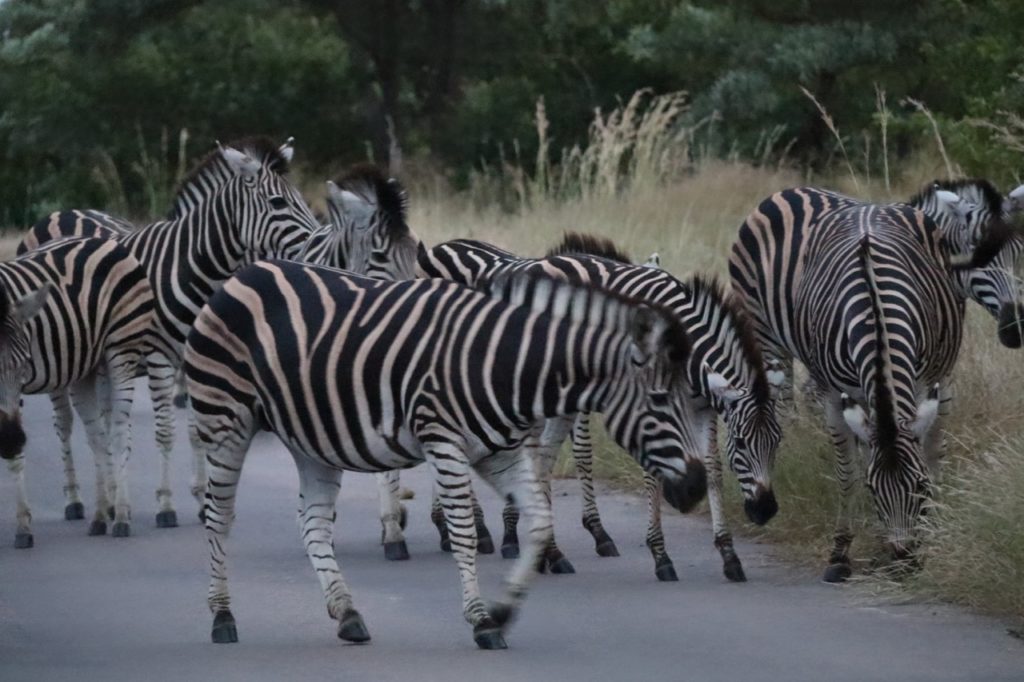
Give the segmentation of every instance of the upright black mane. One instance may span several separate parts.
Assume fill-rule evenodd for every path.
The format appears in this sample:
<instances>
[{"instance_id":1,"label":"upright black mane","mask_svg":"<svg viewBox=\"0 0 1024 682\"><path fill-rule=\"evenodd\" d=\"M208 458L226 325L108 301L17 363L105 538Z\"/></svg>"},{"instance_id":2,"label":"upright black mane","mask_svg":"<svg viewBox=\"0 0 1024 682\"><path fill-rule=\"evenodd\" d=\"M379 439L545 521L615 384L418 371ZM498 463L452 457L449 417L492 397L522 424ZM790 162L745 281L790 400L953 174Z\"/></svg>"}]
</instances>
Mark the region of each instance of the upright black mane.
<instances>
[{"instance_id":1,"label":"upright black mane","mask_svg":"<svg viewBox=\"0 0 1024 682\"><path fill-rule=\"evenodd\" d=\"M350 167L335 183L339 187L355 194L374 204L381 213L387 218L386 223L389 229L407 233L406 217L408 204L408 196L403 186L397 179L389 178L380 167L369 163L360 163Z\"/></svg>"},{"instance_id":2,"label":"upright black mane","mask_svg":"<svg viewBox=\"0 0 1024 682\"><path fill-rule=\"evenodd\" d=\"M704 293L726 311L739 340L741 351L746 362L753 370L752 396L757 404L767 404L771 399L771 392L760 347L743 304L733 295L725 291L724 287L714 275L694 274L684 283L693 293L695 298Z\"/></svg>"},{"instance_id":3,"label":"upright black mane","mask_svg":"<svg viewBox=\"0 0 1024 682\"><path fill-rule=\"evenodd\" d=\"M566 232L561 242L552 248L546 253L547 257L563 255L592 255L627 264L632 264L631 258L609 239L593 235L574 232Z\"/></svg>"}]
</instances>

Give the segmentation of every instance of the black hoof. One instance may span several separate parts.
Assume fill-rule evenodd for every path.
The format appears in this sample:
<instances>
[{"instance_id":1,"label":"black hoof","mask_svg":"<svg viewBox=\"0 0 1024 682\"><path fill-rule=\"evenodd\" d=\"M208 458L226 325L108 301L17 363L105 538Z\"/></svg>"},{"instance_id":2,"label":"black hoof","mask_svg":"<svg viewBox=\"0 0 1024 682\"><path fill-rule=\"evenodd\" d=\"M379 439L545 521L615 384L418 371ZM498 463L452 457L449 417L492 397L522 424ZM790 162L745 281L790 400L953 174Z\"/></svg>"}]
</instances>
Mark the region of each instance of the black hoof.
<instances>
[{"instance_id":1,"label":"black hoof","mask_svg":"<svg viewBox=\"0 0 1024 682\"><path fill-rule=\"evenodd\" d=\"M115 507L110 505L107 509L107 514L109 519L113 520L114 519L116 514L115 511Z\"/></svg>"},{"instance_id":2,"label":"black hoof","mask_svg":"<svg viewBox=\"0 0 1024 682\"><path fill-rule=\"evenodd\" d=\"M403 540L384 544L385 558L392 561L399 561L408 560L410 556L408 551L406 542Z\"/></svg>"},{"instance_id":3,"label":"black hoof","mask_svg":"<svg viewBox=\"0 0 1024 682\"><path fill-rule=\"evenodd\" d=\"M338 637L343 640L354 643L362 643L370 641L370 635L359 613L353 609L345 611L338 627Z\"/></svg>"},{"instance_id":4,"label":"black hoof","mask_svg":"<svg viewBox=\"0 0 1024 682\"><path fill-rule=\"evenodd\" d=\"M601 557L616 557L620 556L619 552L614 542L609 538L608 540L596 545L596 553Z\"/></svg>"},{"instance_id":5,"label":"black hoof","mask_svg":"<svg viewBox=\"0 0 1024 682\"><path fill-rule=\"evenodd\" d=\"M551 574L575 574L575 570L574 567L568 559L562 556L554 560L547 563Z\"/></svg>"},{"instance_id":6,"label":"black hoof","mask_svg":"<svg viewBox=\"0 0 1024 682\"><path fill-rule=\"evenodd\" d=\"M21 549L32 548L34 545L34 537L31 533L25 532L18 532L15 537L14 548Z\"/></svg>"},{"instance_id":7,"label":"black hoof","mask_svg":"<svg viewBox=\"0 0 1024 682\"><path fill-rule=\"evenodd\" d=\"M107 531L107 525L105 521L94 520L91 524L88 533L89 536L99 536L106 535Z\"/></svg>"},{"instance_id":8,"label":"black hoof","mask_svg":"<svg viewBox=\"0 0 1024 682\"><path fill-rule=\"evenodd\" d=\"M725 561L723 565L723 573L728 580L734 582L746 582L746 577L741 563L738 558L733 557L733 558Z\"/></svg>"},{"instance_id":9,"label":"black hoof","mask_svg":"<svg viewBox=\"0 0 1024 682\"><path fill-rule=\"evenodd\" d=\"M515 613L515 608L511 605L500 602L493 602L488 605L487 610L489 616L499 628L503 628L511 622Z\"/></svg>"},{"instance_id":10,"label":"black hoof","mask_svg":"<svg viewBox=\"0 0 1024 682\"><path fill-rule=\"evenodd\" d=\"M238 639L235 621L230 611L220 611L215 616L211 634L212 643L237 643Z\"/></svg>"},{"instance_id":11,"label":"black hoof","mask_svg":"<svg viewBox=\"0 0 1024 682\"><path fill-rule=\"evenodd\" d=\"M177 408L183 409L187 407L188 402L188 398L186 393L180 393L175 396L173 400L173 405Z\"/></svg>"},{"instance_id":12,"label":"black hoof","mask_svg":"<svg viewBox=\"0 0 1024 682\"><path fill-rule=\"evenodd\" d=\"M475 626L473 634L474 640L479 648L486 650L494 650L507 649L507 645L502 635L501 628L492 623Z\"/></svg>"},{"instance_id":13,"label":"black hoof","mask_svg":"<svg viewBox=\"0 0 1024 682\"><path fill-rule=\"evenodd\" d=\"M520 549L518 538L515 533L506 533L502 539L501 554L504 559L514 559L519 557Z\"/></svg>"},{"instance_id":14,"label":"black hoof","mask_svg":"<svg viewBox=\"0 0 1024 682\"><path fill-rule=\"evenodd\" d=\"M477 546L477 554L493 554L495 550L492 538L489 534L484 535L478 535Z\"/></svg>"},{"instance_id":15,"label":"black hoof","mask_svg":"<svg viewBox=\"0 0 1024 682\"><path fill-rule=\"evenodd\" d=\"M679 580L671 560L667 557L665 557L656 563L656 576L659 581L666 582L674 582Z\"/></svg>"},{"instance_id":16,"label":"black hoof","mask_svg":"<svg viewBox=\"0 0 1024 682\"><path fill-rule=\"evenodd\" d=\"M85 510L82 502L73 502L75 503L70 503L65 507L64 514L65 520L80 520L84 519Z\"/></svg>"},{"instance_id":17,"label":"black hoof","mask_svg":"<svg viewBox=\"0 0 1024 682\"><path fill-rule=\"evenodd\" d=\"M846 581L852 574L852 570L849 564L841 562L831 564L827 567L823 576L823 581L829 583L838 583Z\"/></svg>"},{"instance_id":18,"label":"black hoof","mask_svg":"<svg viewBox=\"0 0 1024 682\"><path fill-rule=\"evenodd\" d=\"M400 513L399 524L401 529L405 531L407 524L408 516L406 508L404 505L400 505Z\"/></svg>"},{"instance_id":19,"label":"black hoof","mask_svg":"<svg viewBox=\"0 0 1024 682\"><path fill-rule=\"evenodd\" d=\"M447 532L441 533L440 542L440 547L441 551L446 552L452 552L452 548L450 538Z\"/></svg>"},{"instance_id":20,"label":"black hoof","mask_svg":"<svg viewBox=\"0 0 1024 682\"><path fill-rule=\"evenodd\" d=\"M176 511L172 510L159 511L156 517L156 524L158 528L172 528L178 526Z\"/></svg>"},{"instance_id":21,"label":"black hoof","mask_svg":"<svg viewBox=\"0 0 1024 682\"><path fill-rule=\"evenodd\" d=\"M128 537L131 535L130 524L127 522L115 522L112 527L112 537Z\"/></svg>"}]
</instances>

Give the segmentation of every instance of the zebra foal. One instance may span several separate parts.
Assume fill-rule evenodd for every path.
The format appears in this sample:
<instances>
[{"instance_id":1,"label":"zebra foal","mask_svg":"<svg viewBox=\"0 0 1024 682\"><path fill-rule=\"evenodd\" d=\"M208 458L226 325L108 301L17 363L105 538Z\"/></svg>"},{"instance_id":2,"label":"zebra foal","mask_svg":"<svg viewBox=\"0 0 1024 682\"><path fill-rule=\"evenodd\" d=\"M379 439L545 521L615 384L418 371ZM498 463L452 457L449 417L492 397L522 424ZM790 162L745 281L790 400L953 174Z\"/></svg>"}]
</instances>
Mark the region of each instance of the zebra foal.
<instances>
[{"instance_id":1,"label":"zebra foal","mask_svg":"<svg viewBox=\"0 0 1024 682\"><path fill-rule=\"evenodd\" d=\"M275 432L292 454L299 470L303 541L325 594L330 616L339 622L338 636L350 642L370 639L337 565L332 544L335 502L343 470L377 472L431 462L462 584L463 612L481 649L504 648L503 630L523 598L540 553L551 537L551 517L529 454L518 446L534 442L539 421L595 408L606 413L610 434L649 471L661 474L667 500L683 508L704 493L684 461L684 429L676 396L689 350L688 338L672 317L659 309L594 289L575 288L546 279L509 278L494 282L486 293L436 279L385 283L326 268L283 261L258 262L233 277L203 308L188 339L185 356L194 449L208 461L205 519L211 562L209 605L214 615L213 642L238 641L227 588L224 541L232 523L237 482L251 438L263 427ZM471 468L520 507L529 531L523 552L509 574L504 601L489 605L481 599L475 571L476 537L470 500Z\"/></svg>"}]
</instances>

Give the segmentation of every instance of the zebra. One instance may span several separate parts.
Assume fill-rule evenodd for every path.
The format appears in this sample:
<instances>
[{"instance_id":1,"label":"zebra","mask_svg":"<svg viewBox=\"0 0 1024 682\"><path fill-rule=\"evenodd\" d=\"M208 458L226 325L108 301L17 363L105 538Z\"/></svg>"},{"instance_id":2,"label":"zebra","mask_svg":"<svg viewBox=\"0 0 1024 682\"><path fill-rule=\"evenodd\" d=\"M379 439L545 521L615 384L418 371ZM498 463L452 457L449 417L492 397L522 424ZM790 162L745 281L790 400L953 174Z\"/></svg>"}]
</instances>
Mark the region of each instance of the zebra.
<instances>
[{"instance_id":1,"label":"zebra","mask_svg":"<svg viewBox=\"0 0 1024 682\"><path fill-rule=\"evenodd\" d=\"M746 515L757 524L766 524L779 509L769 480L781 434L774 407L773 390L756 341L741 306L727 295L713 278L696 275L683 282L661 269L629 265L629 256L608 240L570 233L543 259L521 258L495 246L474 240L453 240L422 251L418 263L421 276L447 279L473 286L498 273L523 270L538 271L574 282L593 283L617 292L661 304L672 310L696 344L687 366L690 410L687 414L710 480L707 488L713 523L714 543L723 560L723 573L731 582L747 580L722 510L722 470L717 448L717 416L723 416L727 430L727 458L744 494ZM589 416L581 413L574 423L551 424L545 435L548 468L571 428L574 459L583 490L583 526L592 534L598 556L618 556L618 549L601 523L593 493ZM678 579L664 546L656 481L645 479L649 505L648 545L654 558L656 578L665 582ZM502 544L503 555L510 557L517 555L516 517L514 509L505 509L505 537ZM552 572L573 572L571 565L553 544L545 557Z\"/></svg>"},{"instance_id":2,"label":"zebra","mask_svg":"<svg viewBox=\"0 0 1024 682\"><path fill-rule=\"evenodd\" d=\"M157 494L159 510L155 518L158 528L177 527L177 515L171 502L170 463L174 434L173 394L176 371L180 367L185 338L202 305L236 270L262 257L296 257L310 234L319 227L302 197L285 176L293 154L292 139L280 146L263 137L252 137L221 145L196 164L180 185L169 218L117 237L132 253L147 271L155 296L155 323L159 339L146 361L155 415L156 438L161 454L161 479ZM33 241L39 244L52 235L36 225L22 241L27 248ZM203 490L199 467L194 464L191 491L201 506ZM66 405L57 400L55 421L66 421L70 434L71 417Z\"/></svg>"},{"instance_id":3,"label":"zebra","mask_svg":"<svg viewBox=\"0 0 1024 682\"><path fill-rule=\"evenodd\" d=\"M593 288L574 288L547 278L507 278L494 281L487 293L439 280L378 281L323 267L284 261L261 261L239 272L204 306L187 341L185 363L190 399L192 444L209 466L205 520L211 563L209 605L214 617L211 638L217 643L238 641L227 589L224 540L232 522L237 482L250 440L261 427L276 433L294 457L299 472L304 542L342 640L364 643L370 636L337 566L332 543L335 504L342 470L375 472L431 462L463 587L463 612L481 649L506 648L502 633L524 596L538 556L551 534L550 508L542 496L530 456L518 448L531 440L541 419L595 408L606 413L611 434L649 471L660 473L668 501L684 507L703 494L699 465L684 460L686 436L676 396L689 350L688 336L671 314L657 307ZM469 498L471 468L519 505L530 530L523 553L509 574L505 601L487 605L480 597L475 564L476 538Z\"/></svg>"},{"instance_id":4,"label":"zebra","mask_svg":"<svg viewBox=\"0 0 1024 682\"><path fill-rule=\"evenodd\" d=\"M97 210L87 209L85 210L67 210L55 212L34 224L18 245L16 252L18 256L35 249L41 245L55 239L70 237L103 237L114 238L126 235L136 228L131 223Z\"/></svg>"},{"instance_id":5,"label":"zebra","mask_svg":"<svg viewBox=\"0 0 1024 682\"><path fill-rule=\"evenodd\" d=\"M834 583L851 575L849 548L853 538L850 523L850 497L854 482L859 441L870 445L866 481L895 558L911 558L916 523L930 495L941 452L939 398L959 353L965 304L954 286L949 249L933 220L908 204L871 205L820 189L798 188L778 192L762 202L741 227L731 250L729 266L733 287L752 316L767 356L775 358L794 357L806 365L817 394L821 396L836 455L836 476L840 487L841 505L825 580ZM1007 234L995 229L976 250L990 254L998 251ZM983 268L983 261L968 264Z\"/></svg>"},{"instance_id":6,"label":"zebra","mask_svg":"<svg viewBox=\"0 0 1024 682\"><path fill-rule=\"evenodd\" d=\"M35 545L25 483L23 446L27 440L19 418L21 394L58 393L67 397L82 418L96 462L96 510L88 534L106 535L108 517L113 517L112 534L117 537L128 535L130 515L126 473L131 446L131 411L134 379L141 359L150 349L154 311L154 296L144 269L128 250L111 239L90 238L57 240L8 262L0 263L0 457L6 459L16 482L17 527L14 547L21 549ZM77 487L73 469L68 472L69 485Z\"/></svg>"}]
</instances>

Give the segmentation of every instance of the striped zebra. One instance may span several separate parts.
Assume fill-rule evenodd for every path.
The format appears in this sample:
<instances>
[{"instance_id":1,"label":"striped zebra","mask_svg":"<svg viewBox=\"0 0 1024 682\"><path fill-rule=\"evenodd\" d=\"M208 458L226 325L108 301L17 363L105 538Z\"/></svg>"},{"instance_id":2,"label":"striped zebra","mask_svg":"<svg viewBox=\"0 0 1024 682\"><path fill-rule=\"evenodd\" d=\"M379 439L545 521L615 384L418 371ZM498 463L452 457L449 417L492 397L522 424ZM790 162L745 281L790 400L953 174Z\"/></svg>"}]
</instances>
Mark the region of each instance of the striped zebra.
<instances>
[{"instance_id":1,"label":"striped zebra","mask_svg":"<svg viewBox=\"0 0 1024 682\"><path fill-rule=\"evenodd\" d=\"M16 480L17 526L15 548L32 548L31 511L26 493L23 448L27 440L20 421L21 394L59 393L72 403L83 421L96 464L96 510L88 534L105 535L110 514L113 518L113 536L128 536L130 513L127 483L127 467L131 446L131 411L134 381L142 357L150 350L155 300L144 270L128 250L113 240L92 238L58 240L0 265L0 452ZM68 481L78 490L72 469Z\"/></svg>"},{"instance_id":2,"label":"striped zebra","mask_svg":"<svg viewBox=\"0 0 1024 682\"><path fill-rule=\"evenodd\" d=\"M934 222L922 212L904 204L885 206L866 204L828 191L801 188L782 191L763 201L742 226L731 251L730 270L733 286L751 313L766 352L773 358L795 357L807 367L816 392L822 399L836 454L836 474L841 494L841 507L825 581L841 581L850 575L849 547L852 541L850 497L856 477L859 441L870 445L866 481L895 557L910 557L916 523L929 496L941 453L938 401L959 352L963 325L963 303L953 283L949 250ZM996 251L1003 237L990 233Z\"/></svg>"},{"instance_id":3,"label":"striped zebra","mask_svg":"<svg viewBox=\"0 0 1024 682\"><path fill-rule=\"evenodd\" d=\"M684 437L677 383L684 382L689 339L676 320L664 310L596 289L573 288L546 278L508 278L493 282L489 293L438 280L381 282L322 267L283 261L259 262L235 275L203 308L187 341L185 364L192 411L192 443L209 468L205 515L212 571L208 602L214 615L213 642L238 641L229 606L224 541L232 523L238 480L250 440L262 427L274 431L293 455L299 472L303 539L342 640L362 642L370 638L337 565L332 542L336 498L342 470L376 472L431 462L462 583L463 612L481 649L505 648L502 632L524 596L541 550L551 535L551 518L530 458L518 446L532 441L537 423L546 418L595 409L606 413L610 432L648 471L660 473L668 501L683 508L702 495L701 480L684 460ZM481 599L475 565L476 537L469 500L471 468L520 507L529 529L523 553L509 573L504 601L488 604Z\"/></svg>"},{"instance_id":4,"label":"striped zebra","mask_svg":"<svg viewBox=\"0 0 1024 682\"><path fill-rule=\"evenodd\" d=\"M745 581L745 575L726 524L722 504L722 469L717 447L717 416L723 416L727 431L727 459L740 484L748 517L757 524L767 523L778 509L770 480L775 454L781 437L768 378L755 338L739 305L731 300L711 277L693 276L683 283L659 268L629 265L628 256L609 241L583 235L570 234L543 259L522 258L488 244L472 240L452 240L420 253L419 264L420 275L447 279L473 286L499 273L514 271L540 272L573 282L596 284L615 292L660 304L673 311L695 344L687 366L690 409L688 413L697 448L710 478L708 488L715 544L723 559L723 573L731 581ZM589 415L580 414L573 425L564 420L550 424L544 435L546 465L549 472L562 441L572 431L574 460L583 491L583 526L592 534L599 556L617 556L617 548L603 527L594 498ZM647 539L659 580L677 580L673 563L665 551L656 481L647 477L649 520ZM506 509L503 555L516 556L515 509ZM552 572L572 572L572 567L553 543L545 557Z\"/></svg>"},{"instance_id":5,"label":"striped zebra","mask_svg":"<svg viewBox=\"0 0 1024 682\"><path fill-rule=\"evenodd\" d=\"M265 138L253 136L217 148L197 164L183 180L169 218L117 237L145 267L155 294L157 342L146 360L155 415L156 438L161 454L161 479L157 494L159 509L156 518L157 527L176 527L178 518L171 502L170 463L174 434L173 395L176 371L180 367L186 335L203 304L236 270L262 257L296 257L317 224L301 195L285 177L293 151L291 140L280 146ZM26 245L43 242L51 233L34 228L23 240ZM190 490L201 505L203 486L197 466ZM65 420L70 434L71 413L57 400L57 421Z\"/></svg>"},{"instance_id":6,"label":"striped zebra","mask_svg":"<svg viewBox=\"0 0 1024 682\"><path fill-rule=\"evenodd\" d=\"M66 210L53 213L33 225L17 247L16 255L21 255L55 239L70 237L115 237L124 236L136 228L131 223L97 210L88 209L84 210Z\"/></svg>"}]
</instances>

